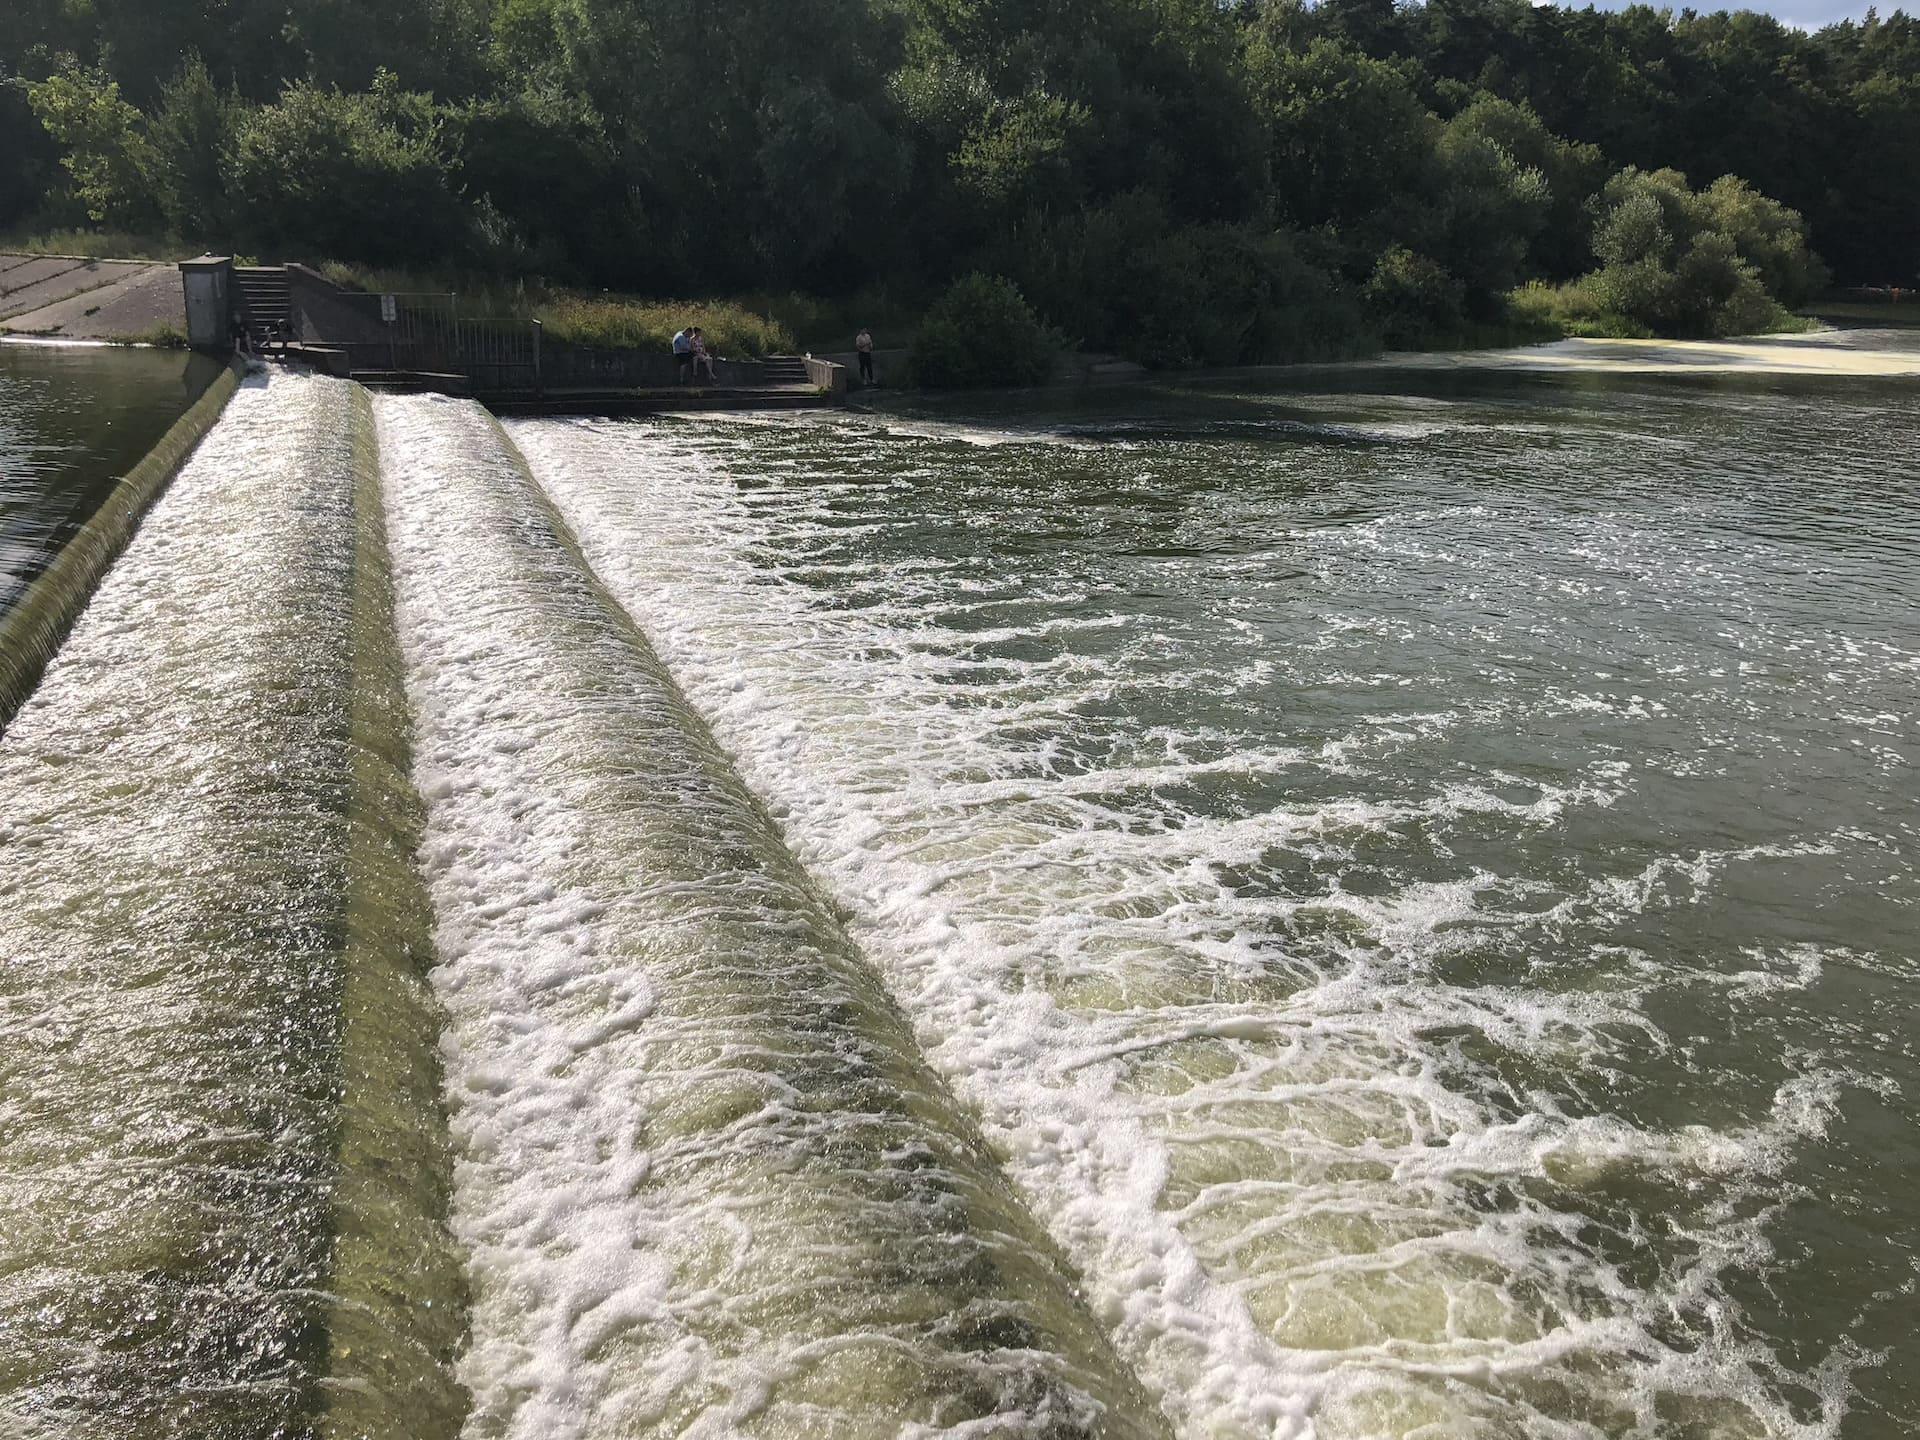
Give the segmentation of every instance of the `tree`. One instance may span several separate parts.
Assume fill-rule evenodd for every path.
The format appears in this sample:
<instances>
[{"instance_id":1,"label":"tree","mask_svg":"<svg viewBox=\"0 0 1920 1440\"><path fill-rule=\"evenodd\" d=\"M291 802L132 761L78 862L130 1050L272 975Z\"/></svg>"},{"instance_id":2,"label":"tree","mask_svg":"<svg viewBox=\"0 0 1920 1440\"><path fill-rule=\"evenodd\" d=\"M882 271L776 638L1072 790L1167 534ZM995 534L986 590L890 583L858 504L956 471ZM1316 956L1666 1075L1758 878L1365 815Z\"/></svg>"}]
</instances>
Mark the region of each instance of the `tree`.
<instances>
[{"instance_id":1,"label":"tree","mask_svg":"<svg viewBox=\"0 0 1920 1440\"><path fill-rule=\"evenodd\" d=\"M277 104L255 111L235 144L231 169L234 199L246 217L247 235L257 246L283 254L357 259L387 263L458 249L462 226L439 136L420 98L388 88L360 96L300 83L287 89Z\"/></svg>"},{"instance_id":2,"label":"tree","mask_svg":"<svg viewBox=\"0 0 1920 1440\"><path fill-rule=\"evenodd\" d=\"M1371 257L1390 238L1392 213L1421 188L1433 154L1439 126L1420 101L1403 69L1326 40L1317 40L1304 54L1280 50L1256 31L1248 57L1255 99L1267 124L1273 201L1280 217L1299 227L1333 226Z\"/></svg>"},{"instance_id":3,"label":"tree","mask_svg":"<svg viewBox=\"0 0 1920 1440\"><path fill-rule=\"evenodd\" d=\"M118 84L100 71L69 66L29 89L33 112L64 153L62 163L72 176L74 189L90 217L97 222L134 229L151 225L157 211L150 177L154 162L140 110L122 98Z\"/></svg>"},{"instance_id":4,"label":"tree","mask_svg":"<svg viewBox=\"0 0 1920 1440\"><path fill-rule=\"evenodd\" d=\"M148 127L151 179L157 203L172 232L211 245L232 228L235 218L227 195L227 179L231 166L234 136L245 120L244 108L235 96L217 87L204 61L192 55L163 90Z\"/></svg>"},{"instance_id":5,"label":"tree","mask_svg":"<svg viewBox=\"0 0 1920 1440\"><path fill-rule=\"evenodd\" d=\"M975 273L955 282L928 311L914 340L911 357L912 372L922 384L951 387L974 387L1036 384L1048 375L1060 338L1039 319L1015 285L1006 279Z\"/></svg>"}]
</instances>

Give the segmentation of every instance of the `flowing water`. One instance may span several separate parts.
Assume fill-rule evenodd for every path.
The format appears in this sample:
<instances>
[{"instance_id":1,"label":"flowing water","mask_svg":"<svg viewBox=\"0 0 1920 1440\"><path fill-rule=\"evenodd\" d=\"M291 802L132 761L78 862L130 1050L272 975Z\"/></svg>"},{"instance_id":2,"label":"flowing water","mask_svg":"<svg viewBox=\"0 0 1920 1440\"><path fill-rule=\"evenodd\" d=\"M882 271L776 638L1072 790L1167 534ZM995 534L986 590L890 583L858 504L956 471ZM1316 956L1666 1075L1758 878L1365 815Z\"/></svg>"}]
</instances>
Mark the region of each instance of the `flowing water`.
<instances>
[{"instance_id":1,"label":"flowing water","mask_svg":"<svg viewBox=\"0 0 1920 1440\"><path fill-rule=\"evenodd\" d=\"M1359 377L1332 393L1181 392L970 419L516 423L510 430L583 548L821 879L1040 1219L1082 1273L1094 1310L1184 1434L1780 1435L1905 1433L1916 1387L1916 1069L1915 702L1920 696L1920 419L1911 385Z\"/></svg>"},{"instance_id":2,"label":"flowing water","mask_svg":"<svg viewBox=\"0 0 1920 1440\"><path fill-rule=\"evenodd\" d=\"M421 736L417 775L429 809L423 856L438 916L453 1128L459 1151L454 1222L475 1271L473 1342L459 1369L475 1395L475 1433L535 1437L622 1436L1158 1435L1163 1431L950 1096L918 1058L910 1033L825 903L681 698L644 639L593 578L495 422L476 406L432 399L380 401L405 646Z\"/></svg>"},{"instance_id":3,"label":"flowing water","mask_svg":"<svg viewBox=\"0 0 1920 1440\"><path fill-rule=\"evenodd\" d=\"M1920 413L1912 380L1411 374L1357 369L1266 390L1215 383L869 414L496 423L474 405L285 375L251 380L151 514L0 745L0 1437L510 1437L1625 1437L1901 1437L1920 1405L1920 1055L1913 1033L1920 827Z\"/></svg>"},{"instance_id":4,"label":"flowing water","mask_svg":"<svg viewBox=\"0 0 1920 1440\"><path fill-rule=\"evenodd\" d=\"M252 382L162 499L0 745L0 1435L247 1440L279 1435L452 1436L465 1406L446 1366L463 1330L460 1274L443 1226L448 1170L433 1048L439 1026L424 981L426 906L408 863L414 837L370 418L363 393L341 381Z\"/></svg>"},{"instance_id":5,"label":"flowing water","mask_svg":"<svg viewBox=\"0 0 1920 1440\"><path fill-rule=\"evenodd\" d=\"M139 460L221 371L218 362L179 352L0 343L0 613L93 511L121 476Z\"/></svg>"}]
</instances>

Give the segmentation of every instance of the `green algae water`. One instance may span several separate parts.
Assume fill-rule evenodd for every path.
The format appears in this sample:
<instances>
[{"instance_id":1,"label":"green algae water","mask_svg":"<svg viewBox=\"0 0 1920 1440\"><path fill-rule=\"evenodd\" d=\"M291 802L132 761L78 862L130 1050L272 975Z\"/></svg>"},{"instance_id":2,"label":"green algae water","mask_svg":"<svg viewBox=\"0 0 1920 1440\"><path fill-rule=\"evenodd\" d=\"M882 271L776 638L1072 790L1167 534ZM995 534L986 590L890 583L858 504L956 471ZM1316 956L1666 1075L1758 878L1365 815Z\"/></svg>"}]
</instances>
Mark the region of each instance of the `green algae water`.
<instances>
[{"instance_id":1,"label":"green algae water","mask_svg":"<svg viewBox=\"0 0 1920 1440\"><path fill-rule=\"evenodd\" d=\"M182 352L18 343L0 345L0 613L92 513L124 474L139 461L222 370L219 362Z\"/></svg>"},{"instance_id":2,"label":"green algae water","mask_svg":"<svg viewBox=\"0 0 1920 1440\"><path fill-rule=\"evenodd\" d=\"M0 744L0 1438L709 1438L1895 1440L1920 1408L1920 1053L1914 1038L1920 821L1920 383L1913 379L1358 370L1075 394L955 399L888 413L495 422L476 406L285 374L250 379L141 527Z\"/></svg>"}]
</instances>

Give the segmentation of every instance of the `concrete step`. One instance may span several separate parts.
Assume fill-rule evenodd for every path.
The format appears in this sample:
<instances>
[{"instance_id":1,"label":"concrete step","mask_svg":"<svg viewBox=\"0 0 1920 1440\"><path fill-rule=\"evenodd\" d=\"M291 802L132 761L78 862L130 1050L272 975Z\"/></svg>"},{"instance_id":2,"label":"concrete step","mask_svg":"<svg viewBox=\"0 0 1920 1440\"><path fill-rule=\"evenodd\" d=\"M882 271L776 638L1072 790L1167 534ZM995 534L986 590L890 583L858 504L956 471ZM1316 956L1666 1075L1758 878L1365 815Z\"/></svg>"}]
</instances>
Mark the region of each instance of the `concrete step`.
<instances>
[{"instance_id":1,"label":"concrete step","mask_svg":"<svg viewBox=\"0 0 1920 1440\"><path fill-rule=\"evenodd\" d=\"M471 380L463 374L426 371L388 370L355 370L347 377L369 388L396 393L437 393L458 396L469 395L472 390Z\"/></svg>"}]
</instances>

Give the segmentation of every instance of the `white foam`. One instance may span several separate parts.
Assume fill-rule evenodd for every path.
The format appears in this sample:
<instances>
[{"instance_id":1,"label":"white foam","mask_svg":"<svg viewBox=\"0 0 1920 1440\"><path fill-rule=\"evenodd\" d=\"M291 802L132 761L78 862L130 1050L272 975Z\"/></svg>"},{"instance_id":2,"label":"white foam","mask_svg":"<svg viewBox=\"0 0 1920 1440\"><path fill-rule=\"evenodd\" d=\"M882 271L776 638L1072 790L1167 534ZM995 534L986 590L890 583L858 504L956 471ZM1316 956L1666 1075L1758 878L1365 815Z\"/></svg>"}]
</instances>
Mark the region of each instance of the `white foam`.
<instances>
[{"instance_id":1,"label":"white foam","mask_svg":"<svg viewBox=\"0 0 1920 1440\"><path fill-rule=\"evenodd\" d=\"M1691 1406L1707 1425L1783 1436L1829 1433L1843 1411L1844 1371L1796 1378L1724 1313L1716 1276L1765 1242L1753 1216L1677 1200L1674 1224L1699 1228L1651 1291L1633 1287L1590 1237L1614 1224L1574 1209L1567 1187L1626 1165L1664 1185L1677 1167L1756 1184L1825 1101L1789 1101L1753 1125L1671 1132L1587 1114L1502 1076L1534 1065L1587 1064L1666 1037L1636 1008L1637 960L1598 952L1592 984L1450 983L1436 969L1470 961L1489 933L1535 934L1643 907L1671 874L1703 883L1762 849L1659 860L1574 902L1543 881L1473 869L1447 880L1405 878L1389 892L1300 895L1234 881L1288 853L1331 859L1395 831L1442 834L1468 821L1533 833L1615 804L1635 778L1608 756L1578 781L1507 799L1514 777L1496 774L1410 796L1329 795L1327 783L1407 720L1371 720L1320 747L1282 746L1196 760L1239 738L1196 730L1100 731L1082 718L1150 681L1157 638L1060 644L1060 617L1013 618L984 632L1019 651L956 687L955 666L980 652L961 605L981 577L964 562L847 540L890 525L880 487L760 487L762 457L737 452L688 427L526 422L513 433L611 589L640 620L807 861L849 907L933 1060L969 1102L1054 1234L1084 1269L1096 1308L1187 1435L1453 1433L1483 1426L1536 1435L1587 1433L1557 1410L1570 1390L1658 1429L1661 1405ZM1267 801L1234 819L1163 798L1180 784L1285 778L1310 799ZM1797 1419L1776 1387L1805 1379L1824 1399L1816 1421ZM1095 608L1070 619L1081 635L1137 629ZM1675 1312L1697 1323L1690 1352L1655 1338ZM1405 746L1461 723L1445 712L1424 712ZM1390 542L1446 562L1413 528ZM1380 531L1348 526L1341 543L1386 543ZM1030 584L1043 592L1062 578L1037 559ZM1372 684L1329 668L1318 684Z\"/></svg>"},{"instance_id":2,"label":"white foam","mask_svg":"<svg viewBox=\"0 0 1920 1440\"><path fill-rule=\"evenodd\" d=\"M632 1434L725 1437L751 1432L862 1436L1069 1433L1105 1414L1103 1434L1151 1435L1150 1414L933 1081L819 899L684 709L639 639L595 589L491 420L475 406L383 398L378 407L403 644L418 727L416 775L429 812L423 858L437 914L435 981L451 1018L444 1050L456 1159L455 1229L472 1252L473 1340L459 1367L476 1400L471 1433L544 1439Z\"/></svg>"}]
</instances>

